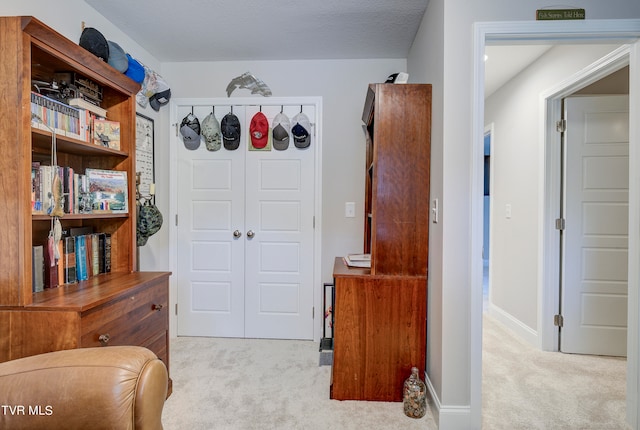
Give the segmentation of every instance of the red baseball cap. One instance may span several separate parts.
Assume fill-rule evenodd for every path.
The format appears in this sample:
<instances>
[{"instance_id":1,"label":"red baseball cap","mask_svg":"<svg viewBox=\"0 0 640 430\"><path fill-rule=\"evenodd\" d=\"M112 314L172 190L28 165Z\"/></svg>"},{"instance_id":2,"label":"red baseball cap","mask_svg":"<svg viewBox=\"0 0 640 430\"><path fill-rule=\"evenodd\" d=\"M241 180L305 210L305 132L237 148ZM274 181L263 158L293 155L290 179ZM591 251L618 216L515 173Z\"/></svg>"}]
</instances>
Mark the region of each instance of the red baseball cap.
<instances>
[{"instance_id":1,"label":"red baseball cap","mask_svg":"<svg viewBox=\"0 0 640 430\"><path fill-rule=\"evenodd\" d=\"M257 112L253 117L250 124L250 130L251 142L254 147L259 149L263 148L267 145L268 141L269 133L269 125L268 120L262 112Z\"/></svg>"}]
</instances>

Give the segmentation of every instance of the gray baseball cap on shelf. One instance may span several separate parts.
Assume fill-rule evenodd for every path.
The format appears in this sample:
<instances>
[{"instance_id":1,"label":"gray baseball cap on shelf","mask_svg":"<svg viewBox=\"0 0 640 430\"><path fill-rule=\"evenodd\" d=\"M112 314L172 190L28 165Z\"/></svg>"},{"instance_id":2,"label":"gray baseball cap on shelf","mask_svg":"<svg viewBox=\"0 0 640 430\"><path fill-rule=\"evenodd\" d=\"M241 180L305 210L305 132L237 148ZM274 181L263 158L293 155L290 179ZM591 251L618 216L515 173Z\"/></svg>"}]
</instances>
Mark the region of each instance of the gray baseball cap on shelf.
<instances>
[{"instance_id":1,"label":"gray baseball cap on shelf","mask_svg":"<svg viewBox=\"0 0 640 430\"><path fill-rule=\"evenodd\" d=\"M112 41L108 41L109 50L108 59L108 64L120 72L124 73L128 70L129 62L126 53L117 43Z\"/></svg>"}]
</instances>

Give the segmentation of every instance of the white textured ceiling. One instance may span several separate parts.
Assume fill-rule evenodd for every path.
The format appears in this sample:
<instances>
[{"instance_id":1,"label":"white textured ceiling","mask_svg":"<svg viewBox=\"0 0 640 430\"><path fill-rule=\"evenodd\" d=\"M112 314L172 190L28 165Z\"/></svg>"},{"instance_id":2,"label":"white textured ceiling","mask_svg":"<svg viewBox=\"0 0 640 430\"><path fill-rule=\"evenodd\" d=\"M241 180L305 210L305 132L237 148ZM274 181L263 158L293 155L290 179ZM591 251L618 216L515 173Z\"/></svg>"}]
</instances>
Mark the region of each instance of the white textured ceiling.
<instances>
[{"instance_id":1,"label":"white textured ceiling","mask_svg":"<svg viewBox=\"0 0 640 430\"><path fill-rule=\"evenodd\" d=\"M190 0L84 0L92 7L162 62L323 59L406 58L420 24L429 0Z\"/></svg>"},{"instance_id":2,"label":"white textured ceiling","mask_svg":"<svg viewBox=\"0 0 640 430\"><path fill-rule=\"evenodd\" d=\"M140 0L84 0L88 4L148 51L161 62L217 61L321 59L351 59L406 58L430 0ZM485 64L485 96L489 95L543 53L549 46L486 47L489 59Z\"/></svg>"}]
</instances>

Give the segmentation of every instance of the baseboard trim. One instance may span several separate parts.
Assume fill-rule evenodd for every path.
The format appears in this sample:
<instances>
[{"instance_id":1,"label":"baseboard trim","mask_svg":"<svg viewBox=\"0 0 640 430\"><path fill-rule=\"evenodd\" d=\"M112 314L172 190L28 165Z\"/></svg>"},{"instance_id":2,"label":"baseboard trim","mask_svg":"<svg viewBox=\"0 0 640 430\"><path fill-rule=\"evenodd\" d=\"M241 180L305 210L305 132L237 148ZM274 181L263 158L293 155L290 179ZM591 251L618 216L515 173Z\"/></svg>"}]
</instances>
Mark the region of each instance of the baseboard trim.
<instances>
[{"instance_id":1,"label":"baseboard trim","mask_svg":"<svg viewBox=\"0 0 640 430\"><path fill-rule=\"evenodd\" d=\"M429 375L425 375L425 381L429 395L429 406L436 422L439 430L469 430L481 427L474 427L471 421L471 411L470 406L442 405L428 376Z\"/></svg>"},{"instance_id":2,"label":"baseboard trim","mask_svg":"<svg viewBox=\"0 0 640 430\"><path fill-rule=\"evenodd\" d=\"M516 334L520 338L528 343L536 349L541 349L540 338L537 331L532 329L510 314L494 304L489 304L488 311L489 315L494 318Z\"/></svg>"}]
</instances>

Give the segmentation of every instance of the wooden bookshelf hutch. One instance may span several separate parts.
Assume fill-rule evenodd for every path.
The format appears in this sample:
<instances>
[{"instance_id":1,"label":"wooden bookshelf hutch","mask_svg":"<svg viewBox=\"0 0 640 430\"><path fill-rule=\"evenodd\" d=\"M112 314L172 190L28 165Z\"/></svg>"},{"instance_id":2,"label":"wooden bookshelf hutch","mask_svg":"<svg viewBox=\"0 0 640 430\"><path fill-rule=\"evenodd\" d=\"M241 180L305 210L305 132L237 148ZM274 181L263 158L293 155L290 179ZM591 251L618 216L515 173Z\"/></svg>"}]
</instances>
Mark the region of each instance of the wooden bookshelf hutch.
<instances>
[{"instance_id":1,"label":"wooden bookshelf hutch","mask_svg":"<svg viewBox=\"0 0 640 430\"><path fill-rule=\"evenodd\" d=\"M349 268L341 257L335 258L334 271L333 347L334 351L330 394L332 399L347 400L402 401L403 384L414 366L424 373L426 356L426 327L429 206L431 105L431 84L371 84L368 88L362 119L366 126L366 161L364 251L371 254L371 268Z\"/></svg>"},{"instance_id":2,"label":"wooden bookshelf hutch","mask_svg":"<svg viewBox=\"0 0 640 430\"><path fill-rule=\"evenodd\" d=\"M33 17L1 17L0 22L0 194L3 199L0 214L3 223L0 232L0 362L50 351L82 347L131 344L148 347L169 366L168 319L168 272L136 272L135 167L135 97L140 85ZM95 276L89 280L32 293L32 246L44 244L51 228L51 218L46 215L31 215L31 163L36 160L46 162L51 156L51 133L31 126L31 100L32 80L51 81L56 72L74 72L100 85L103 91L102 107L108 110L108 118L121 123L121 149L115 150L58 135L57 140L58 165L72 167L78 172L91 168L126 171L128 181L128 213L68 214L60 219L64 231L76 227L92 227L94 232L111 233L111 272Z\"/></svg>"}]
</instances>

